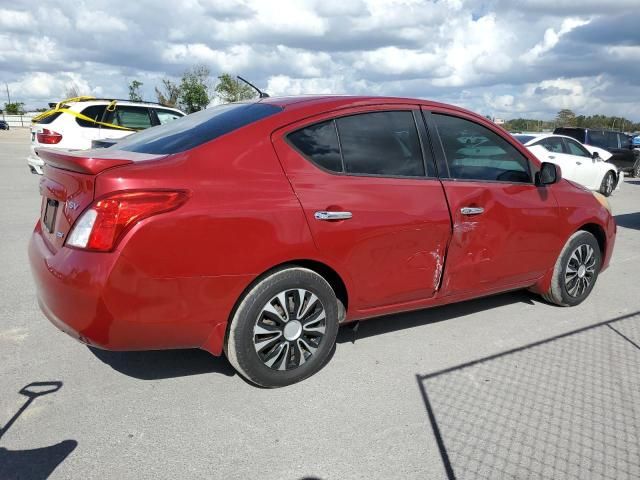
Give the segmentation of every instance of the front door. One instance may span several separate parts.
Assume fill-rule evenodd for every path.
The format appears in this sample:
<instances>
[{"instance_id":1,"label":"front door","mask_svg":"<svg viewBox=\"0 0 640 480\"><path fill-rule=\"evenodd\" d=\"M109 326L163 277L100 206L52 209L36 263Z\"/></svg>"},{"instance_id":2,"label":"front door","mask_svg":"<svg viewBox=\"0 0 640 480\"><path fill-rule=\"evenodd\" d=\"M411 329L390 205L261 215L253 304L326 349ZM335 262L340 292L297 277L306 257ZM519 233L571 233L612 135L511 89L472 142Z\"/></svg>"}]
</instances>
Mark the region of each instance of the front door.
<instances>
[{"instance_id":1,"label":"front door","mask_svg":"<svg viewBox=\"0 0 640 480\"><path fill-rule=\"evenodd\" d=\"M453 232L446 263L442 289L443 295L504 289L532 284L545 273L554 261L560 240L555 230L558 216L556 201L548 189L536 187L533 183L530 162L519 149L495 130L473 118L457 112L449 112L443 109L426 115L434 138L439 138L435 152L442 159L437 163L442 169L443 183L452 214Z\"/></svg>"},{"instance_id":2,"label":"front door","mask_svg":"<svg viewBox=\"0 0 640 480\"><path fill-rule=\"evenodd\" d=\"M350 284L350 307L361 310L431 298L438 287L451 227L449 213L441 183L437 179L425 135L419 135L418 130L425 132L418 107L408 105L367 106L325 115L293 125L274 133L272 140L279 158L303 208L316 245L323 259L346 277Z\"/></svg>"}]
</instances>

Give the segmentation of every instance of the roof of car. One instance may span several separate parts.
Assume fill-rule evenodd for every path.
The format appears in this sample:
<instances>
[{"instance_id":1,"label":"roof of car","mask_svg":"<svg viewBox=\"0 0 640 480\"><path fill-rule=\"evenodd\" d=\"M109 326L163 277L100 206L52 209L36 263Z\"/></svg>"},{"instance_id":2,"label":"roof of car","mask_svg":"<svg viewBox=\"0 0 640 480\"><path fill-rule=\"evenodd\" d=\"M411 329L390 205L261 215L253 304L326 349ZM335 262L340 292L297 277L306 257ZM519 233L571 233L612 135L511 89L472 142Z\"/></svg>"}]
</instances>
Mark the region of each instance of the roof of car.
<instances>
[{"instance_id":1,"label":"roof of car","mask_svg":"<svg viewBox=\"0 0 640 480\"><path fill-rule=\"evenodd\" d=\"M117 105L134 106L145 106L166 109L183 113L178 108L165 106L158 103L150 102L141 102L122 99L123 100L115 99L93 98L79 101L76 100L64 102L64 105L71 106L80 106L84 107L87 106L108 104L115 101Z\"/></svg>"},{"instance_id":2,"label":"roof of car","mask_svg":"<svg viewBox=\"0 0 640 480\"><path fill-rule=\"evenodd\" d=\"M570 139L575 141L575 139L571 137L564 135L549 133L524 133L520 134L514 134L514 136L524 136L533 137L533 138L525 143L525 145L526 145L534 141L537 141L543 138L555 137L564 138Z\"/></svg>"}]
</instances>

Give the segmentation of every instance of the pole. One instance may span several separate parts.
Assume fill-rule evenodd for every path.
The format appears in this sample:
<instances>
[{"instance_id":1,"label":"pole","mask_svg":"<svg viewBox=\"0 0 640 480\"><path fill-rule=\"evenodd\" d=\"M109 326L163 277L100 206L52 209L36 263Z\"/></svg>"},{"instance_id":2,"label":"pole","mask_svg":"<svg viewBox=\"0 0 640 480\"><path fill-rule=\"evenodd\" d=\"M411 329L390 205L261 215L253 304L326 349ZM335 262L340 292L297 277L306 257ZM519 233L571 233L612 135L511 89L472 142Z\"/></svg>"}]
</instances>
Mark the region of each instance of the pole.
<instances>
[{"instance_id":1,"label":"pole","mask_svg":"<svg viewBox=\"0 0 640 480\"><path fill-rule=\"evenodd\" d=\"M6 81L5 84L8 99L8 103L11 104L10 94L8 84Z\"/></svg>"}]
</instances>

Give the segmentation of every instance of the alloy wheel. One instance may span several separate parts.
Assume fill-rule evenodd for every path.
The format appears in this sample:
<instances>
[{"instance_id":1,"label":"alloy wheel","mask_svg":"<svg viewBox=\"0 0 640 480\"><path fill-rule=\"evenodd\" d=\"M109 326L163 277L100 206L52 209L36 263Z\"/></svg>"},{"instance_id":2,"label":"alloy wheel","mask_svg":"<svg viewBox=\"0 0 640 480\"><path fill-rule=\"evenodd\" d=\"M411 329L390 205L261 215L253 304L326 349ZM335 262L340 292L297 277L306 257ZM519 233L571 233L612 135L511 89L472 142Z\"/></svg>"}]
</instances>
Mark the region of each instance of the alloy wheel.
<instances>
[{"instance_id":1,"label":"alloy wheel","mask_svg":"<svg viewBox=\"0 0 640 480\"><path fill-rule=\"evenodd\" d=\"M596 257L594 253L594 249L588 244L582 244L575 249L571 255L565 273L565 287L568 294L574 298L581 296L586 292L593 282L596 274Z\"/></svg>"},{"instance_id":2,"label":"alloy wheel","mask_svg":"<svg viewBox=\"0 0 640 480\"><path fill-rule=\"evenodd\" d=\"M279 371L292 370L301 366L311 358L319 347L324 337L327 325L325 308L317 296L308 290L298 288L280 292L266 303L257 318L253 331L253 342L256 353L265 366Z\"/></svg>"}]
</instances>

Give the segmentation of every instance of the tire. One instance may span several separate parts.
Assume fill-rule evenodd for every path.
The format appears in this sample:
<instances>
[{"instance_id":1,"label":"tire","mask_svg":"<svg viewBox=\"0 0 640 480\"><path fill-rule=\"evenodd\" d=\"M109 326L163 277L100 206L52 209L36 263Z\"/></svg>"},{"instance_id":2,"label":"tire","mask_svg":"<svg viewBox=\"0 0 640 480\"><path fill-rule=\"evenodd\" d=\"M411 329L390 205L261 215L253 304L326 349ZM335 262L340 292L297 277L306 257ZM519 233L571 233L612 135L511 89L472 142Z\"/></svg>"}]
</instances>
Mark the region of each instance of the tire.
<instances>
[{"instance_id":1,"label":"tire","mask_svg":"<svg viewBox=\"0 0 640 480\"><path fill-rule=\"evenodd\" d=\"M640 178L640 154L636 153L635 155L636 159L631 175L632 176L636 178Z\"/></svg>"},{"instance_id":2,"label":"tire","mask_svg":"<svg viewBox=\"0 0 640 480\"><path fill-rule=\"evenodd\" d=\"M612 171L608 171L603 178L599 191L606 197L610 196L615 188L616 184L616 175Z\"/></svg>"},{"instance_id":3,"label":"tire","mask_svg":"<svg viewBox=\"0 0 640 480\"><path fill-rule=\"evenodd\" d=\"M298 382L314 374L324 366L334 346L338 330L339 307L336 295L327 281L313 270L297 267L288 267L270 274L256 283L244 296L231 319L225 350L228 359L237 372L251 382L262 387L273 388L285 386ZM284 316L283 302L288 312Z\"/></svg>"},{"instance_id":4,"label":"tire","mask_svg":"<svg viewBox=\"0 0 640 480\"><path fill-rule=\"evenodd\" d=\"M550 289L541 295L547 302L562 306L574 306L579 304L587 298L595 285L601 266L601 254L599 245L596 239L591 233L584 231L578 231L571 236L563 248L555 264Z\"/></svg>"}]
</instances>

